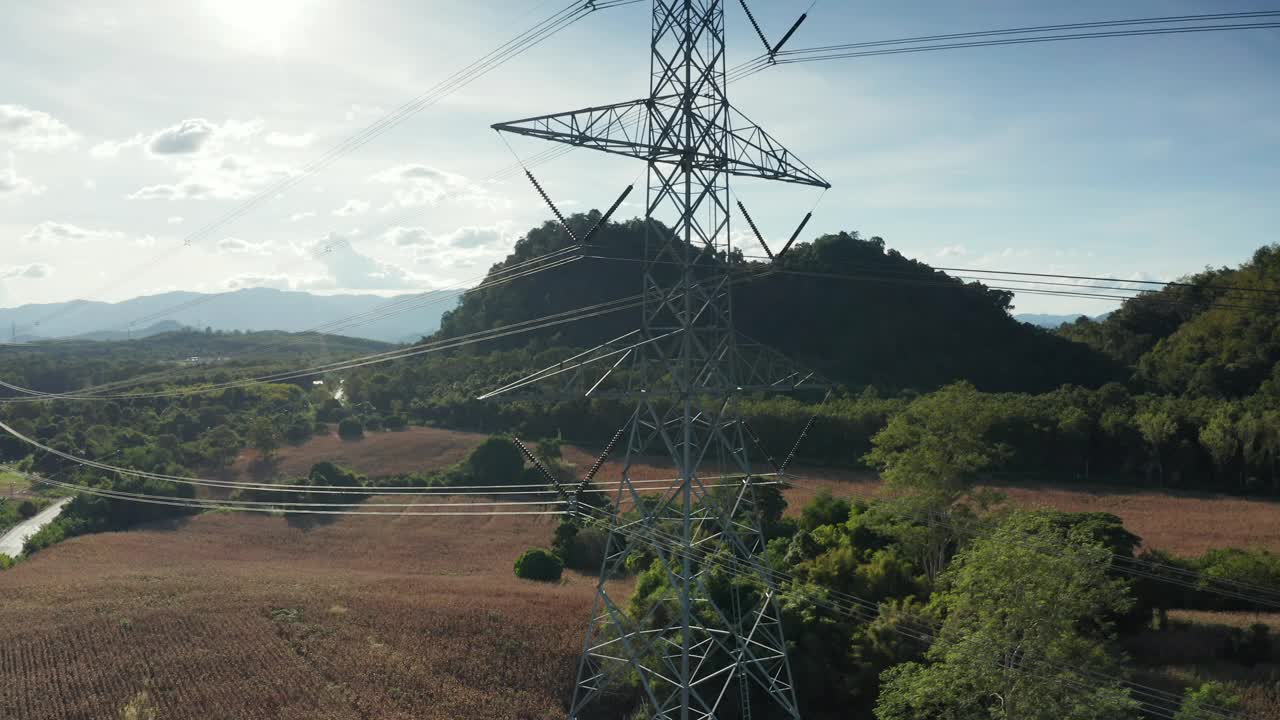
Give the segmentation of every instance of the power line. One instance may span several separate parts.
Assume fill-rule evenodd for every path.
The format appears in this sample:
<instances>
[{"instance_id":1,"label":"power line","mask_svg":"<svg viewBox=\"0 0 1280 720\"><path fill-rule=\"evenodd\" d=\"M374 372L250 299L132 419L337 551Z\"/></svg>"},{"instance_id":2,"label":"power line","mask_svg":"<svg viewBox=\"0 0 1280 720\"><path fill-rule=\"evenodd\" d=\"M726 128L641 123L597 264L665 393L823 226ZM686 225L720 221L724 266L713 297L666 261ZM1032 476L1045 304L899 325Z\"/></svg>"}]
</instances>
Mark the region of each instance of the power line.
<instances>
[{"instance_id":1,"label":"power line","mask_svg":"<svg viewBox=\"0 0 1280 720\"><path fill-rule=\"evenodd\" d=\"M1261 19L1280 16L1280 11L1258 11L1252 12L1203 14L1061 24L909 37L896 39L869 41L783 50L772 56L760 55L729 70L731 81L739 80L759 72L773 65L942 50L1073 40L1274 28L1280 25L1273 22L1190 25L1195 22ZM1103 29L1147 25L1173 25L1178 27L1155 27L1121 30ZM1050 33L1029 37L1009 37L1033 33ZM1072 30L1093 30L1089 32L1063 32Z\"/></svg>"},{"instance_id":2,"label":"power line","mask_svg":"<svg viewBox=\"0 0 1280 720\"><path fill-rule=\"evenodd\" d=\"M181 390L119 395L47 395L36 397L2 399L0 403L51 400L131 400L178 396L211 392L237 387L276 382L349 369L457 348L599 316L639 306L639 295L546 316L532 320L452 338L434 341L396 350L383 352L329 364L242 380L219 383ZM19 392L39 392L0 381L0 386Z\"/></svg>"},{"instance_id":3,"label":"power line","mask_svg":"<svg viewBox=\"0 0 1280 720\"><path fill-rule=\"evenodd\" d=\"M1195 304L1196 298L1164 298L1148 291L1137 289L1068 284L1063 287L1078 287L1080 290L1058 290L987 284L992 279L979 276L949 276L936 278L922 277L906 271L899 271L875 269L861 274L814 271L788 270L772 266L768 274L844 280L900 284L974 292L974 286L953 280L966 277L973 280L984 281L983 288L1018 293L1099 300L1131 300L1140 298L1145 302L1174 305ZM1275 308L1259 305L1248 305L1210 300L1205 300L1206 307L1261 312L1273 312ZM637 259L600 255L585 255L584 258L623 262L643 262ZM1089 290L1105 290L1113 292L1135 292L1141 294L1123 295L1094 292ZM1008 280L1004 282L1019 282L1037 285L1052 285L1057 284L1020 280ZM658 264L673 264L665 261L653 261ZM738 272L753 272L746 268Z\"/></svg>"},{"instance_id":4,"label":"power line","mask_svg":"<svg viewBox=\"0 0 1280 720\"><path fill-rule=\"evenodd\" d=\"M423 109L436 103L538 45L594 12L634 4L641 0L575 0L565 7L478 59L447 77L358 132L341 141L303 167L300 172L286 177L243 201L235 208L184 237L183 243L167 251L154 261L145 263L126 275L133 276L143 268L160 261L182 248L203 239L242 216L266 200L295 186L397 126ZM35 322L38 326L71 311L80 304L66 306ZM118 279L91 293L97 294L118 284Z\"/></svg>"}]
</instances>

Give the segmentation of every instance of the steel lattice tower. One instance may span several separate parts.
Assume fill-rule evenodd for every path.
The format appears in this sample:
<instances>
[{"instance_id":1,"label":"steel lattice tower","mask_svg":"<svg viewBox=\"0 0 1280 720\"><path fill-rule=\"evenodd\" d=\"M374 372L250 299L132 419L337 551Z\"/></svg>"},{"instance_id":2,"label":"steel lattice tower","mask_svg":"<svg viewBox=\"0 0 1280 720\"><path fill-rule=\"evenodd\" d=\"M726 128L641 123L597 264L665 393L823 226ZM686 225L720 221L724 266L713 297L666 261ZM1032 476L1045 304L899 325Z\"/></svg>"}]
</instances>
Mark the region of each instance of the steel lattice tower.
<instances>
[{"instance_id":1,"label":"steel lattice tower","mask_svg":"<svg viewBox=\"0 0 1280 720\"><path fill-rule=\"evenodd\" d=\"M648 163L641 329L484 396L505 394L541 380L558 379L560 396L633 398L637 408L619 437L626 438L624 468L569 717L580 720L622 679L638 684L651 718L749 717L752 698L786 717L799 718L773 580L757 558L764 545L756 509L759 481L748 456L747 431L735 413L741 394L820 387L780 355L735 335L731 303L730 177L736 175L829 188L829 184L731 106L726 93L724 0L655 0L653 4L650 93L640 100L497 124L495 129L633 157ZM638 554L657 559L670 589L642 612L631 612L610 593L610 580L623 572L627 559ZM653 452L669 456L679 475L657 498L631 483L632 461ZM618 390L604 383L628 359L632 370ZM588 378L588 367L609 366L600 379Z\"/></svg>"}]
</instances>

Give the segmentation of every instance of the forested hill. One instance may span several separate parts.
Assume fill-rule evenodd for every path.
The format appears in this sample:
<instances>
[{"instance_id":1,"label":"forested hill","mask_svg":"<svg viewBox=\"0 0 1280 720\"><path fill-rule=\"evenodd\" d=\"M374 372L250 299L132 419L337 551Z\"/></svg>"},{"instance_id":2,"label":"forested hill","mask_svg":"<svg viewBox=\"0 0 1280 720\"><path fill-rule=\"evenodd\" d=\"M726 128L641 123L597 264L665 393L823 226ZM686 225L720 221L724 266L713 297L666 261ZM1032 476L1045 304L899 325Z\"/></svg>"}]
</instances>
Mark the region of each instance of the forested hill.
<instances>
[{"instance_id":1,"label":"forested hill","mask_svg":"<svg viewBox=\"0 0 1280 720\"><path fill-rule=\"evenodd\" d=\"M1129 301L1102 322L1083 319L1062 326L1057 333L1105 353L1131 370L1133 384L1157 392L1177 395L1240 398L1267 388L1280 391L1280 282L1280 244L1260 248L1249 261L1237 268L1208 269L1172 285Z\"/></svg>"},{"instance_id":2,"label":"forested hill","mask_svg":"<svg viewBox=\"0 0 1280 720\"><path fill-rule=\"evenodd\" d=\"M1094 386L1123 377L1121 366L1104 353L1011 318L1011 294L974 283L969 285L886 247L882 238L861 239L856 232L825 236L793 248L770 275L762 262L740 265L744 280L734 283L734 324L746 335L785 350L797 360L851 387L873 385L885 389L932 389L963 378L989 391L1043 391L1067 384ZM605 225L593 239L588 257L565 266L466 294L458 307L442 317L441 336L452 336L523 321L636 294L640 291L639 259L644 240L644 222L639 219ZM629 310L560 326L553 331L563 345L592 346L637 327L638 311ZM510 256L491 270L491 274L565 246L570 242L558 225L549 222L521 237ZM600 216L595 212L568 219L576 234L582 237ZM524 343L526 336L514 336L510 344Z\"/></svg>"}]
</instances>

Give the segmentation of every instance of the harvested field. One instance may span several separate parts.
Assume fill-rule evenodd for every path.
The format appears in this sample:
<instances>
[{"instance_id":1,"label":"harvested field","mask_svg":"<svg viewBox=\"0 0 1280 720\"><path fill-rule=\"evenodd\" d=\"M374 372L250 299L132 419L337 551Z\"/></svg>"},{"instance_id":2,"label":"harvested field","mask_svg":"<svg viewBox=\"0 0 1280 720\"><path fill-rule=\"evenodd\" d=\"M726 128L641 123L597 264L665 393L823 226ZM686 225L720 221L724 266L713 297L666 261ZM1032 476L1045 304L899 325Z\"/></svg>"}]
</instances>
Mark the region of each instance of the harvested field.
<instances>
[{"instance_id":1,"label":"harvested field","mask_svg":"<svg viewBox=\"0 0 1280 720\"><path fill-rule=\"evenodd\" d=\"M443 468L462 459L488 436L479 434L425 427L413 427L399 432L368 432L363 439L350 441L339 438L335 432L313 438L303 445L281 447L269 469L260 467L258 453L252 450L243 451L230 468L232 479L249 480L265 472L296 476L305 475L315 463L327 460L346 466L372 477L403 474Z\"/></svg>"},{"instance_id":2,"label":"harvested field","mask_svg":"<svg viewBox=\"0 0 1280 720\"><path fill-rule=\"evenodd\" d=\"M552 585L516 580L511 562L526 546L546 543L556 518L346 517L305 530L282 518L208 513L172 529L151 529L82 537L65 542L0 576L0 717L45 720L114 718L147 687L160 717L168 719L437 718L441 720L561 717L564 695L570 690L592 592L593 579L568 575L565 584Z\"/></svg>"},{"instance_id":3,"label":"harvested field","mask_svg":"<svg viewBox=\"0 0 1280 720\"><path fill-rule=\"evenodd\" d=\"M1258 623L1265 624L1280 633L1280 612L1211 611L1179 610L1170 610L1169 615L1170 621L1188 623L1197 625L1231 627L1244 629Z\"/></svg>"},{"instance_id":4,"label":"harvested field","mask_svg":"<svg viewBox=\"0 0 1280 720\"><path fill-rule=\"evenodd\" d=\"M1055 486L1031 487L1020 485L992 487L1006 494L1010 501L1022 507L1049 507L1070 511L1097 511L1113 513L1122 518L1129 529L1143 538L1146 546L1184 555L1198 554L1210 549L1231 546L1280 550L1280 503L1205 494L1162 492L1152 490ZM461 459L484 439L485 435L434 428L414 427L402 432L370 433L361 441L343 441L334 434L315 438L303 446L280 449L275 467L286 474L304 475L313 463L328 459L374 477L442 468ZM875 473L839 469L798 467L788 470L796 486L786 491L792 514L824 488L839 496L873 497L882 488ZM636 479L673 478L672 465L664 458L650 457L633 465L632 474ZM594 461L596 451L568 445L563 449L564 459L584 472ZM257 454L246 450L231 469L239 480L251 477L250 467ZM620 457L611 457L597 476L601 482L617 479L621 471Z\"/></svg>"}]
</instances>

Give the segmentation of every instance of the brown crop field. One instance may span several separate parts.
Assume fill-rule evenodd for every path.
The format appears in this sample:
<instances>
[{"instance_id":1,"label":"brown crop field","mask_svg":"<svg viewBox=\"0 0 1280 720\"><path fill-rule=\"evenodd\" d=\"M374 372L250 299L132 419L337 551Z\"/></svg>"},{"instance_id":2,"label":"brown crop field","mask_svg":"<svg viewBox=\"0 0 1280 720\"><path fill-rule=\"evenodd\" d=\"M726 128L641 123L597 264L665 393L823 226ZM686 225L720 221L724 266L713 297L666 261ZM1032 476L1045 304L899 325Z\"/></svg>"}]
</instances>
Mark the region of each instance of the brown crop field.
<instances>
[{"instance_id":1,"label":"brown crop field","mask_svg":"<svg viewBox=\"0 0 1280 720\"><path fill-rule=\"evenodd\" d=\"M302 718L559 718L572 681L594 579L569 573L559 586L521 581L512 577L512 561L526 547L548 543L555 518L347 517L307 526L279 517L212 513L170 526L71 539L0 575L0 719L55 720L118 718L126 705L152 706L165 720ZM1223 544L1277 547L1280 543L1262 515L1275 505L1236 499L1060 489L1005 488L1013 503L1116 512L1152 544L1185 553ZM378 433L353 444L330 437L281 451L280 464L301 472L318 460L333 459L373 475L437 468L460 459L483 436L418 428L403 433ZM797 485L787 491L793 513L822 487L844 495L874 495L881 487L871 474L799 468ZM1215 669L1193 662L1149 668L1153 681L1170 687ZM652 458L635 466L632 474L643 479L671 477L670 466ZM588 450L565 448L566 460L582 469L595 460ZM1250 710L1274 700L1265 690L1251 690ZM1221 628L1234 618L1185 618ZM601 480L616 476L621 468L615 459L602 470Z\"/></svg>"},{"instance_id":2,"label":"brown crop field","mask_svg":"<svg viewBox=\"0 0 1280 720\"><path fill-rule=\"evenodd\" d=\"M1280 503L1205 494L1159 492L1152 490L1023 485L993 487L1005 494L1010 502L1020 507L1049 507L1070 511L1101 511L1115 514L1150 547L1180 554L1197 554L1212 548L1234 546L1280 550ZM459 460L484 439L485 435L434 428L414 427L402 432L369 433L362 441L343 441L334 434L315 438L304 445L280 449L275 467L286 474L303 475L317 461L330 460L371 476L416 472L443 467ZM875 473L800 466L789 471L795 485L786 492L793 513L824 487L839 496L872 497L882 489ZM649 457L633 466L632 475L638 479L670 478L674 474L669 461ZM595 451L567 445L564 449L565 460L584 472L595 460ZM246 450L232 467L233 476L247 480L256 453ZM601 481L616 480L622 468L616 455L608 461L597 476Z\"/></svg>"},{"instance_id":3,"label":"brown crop field","mask_svg":"<svg viewBox=\"0 0 1280 720\"><path fill-rule=\"evenodd\" d=\"M423 427L413 427L400 432L369 432L363 439L350 441L339 438L335 432L313 438L301 446L285 446L278 451L271 470L290 476L305 476L314 463L326 460L346 466L373 477L410 473L442 468L462 459L487 436L482 434ZM242 452L231 467L231 476L239 480L252 479L259 457L256 451L247 450Z\"/></svg>"},{"instance_id":4,"label":"brown crop field","mask_svg":"<svg viewBox=\"0 0 1280 720\"><path fill-rule=\"evenodd\" d=\"M87 536L67 541L0 575L0 718L30 720L118 718L123 707L147 690L160 717L169 720L205 719L437 718L441 720L558 717L572 677L592 594L592 579L572 575L560 586L516 580L511 562L526 546L547 543L555 518L347 517L305 530L281 518L208 513L176 527Z\"/></svg>"}]
</instances>

